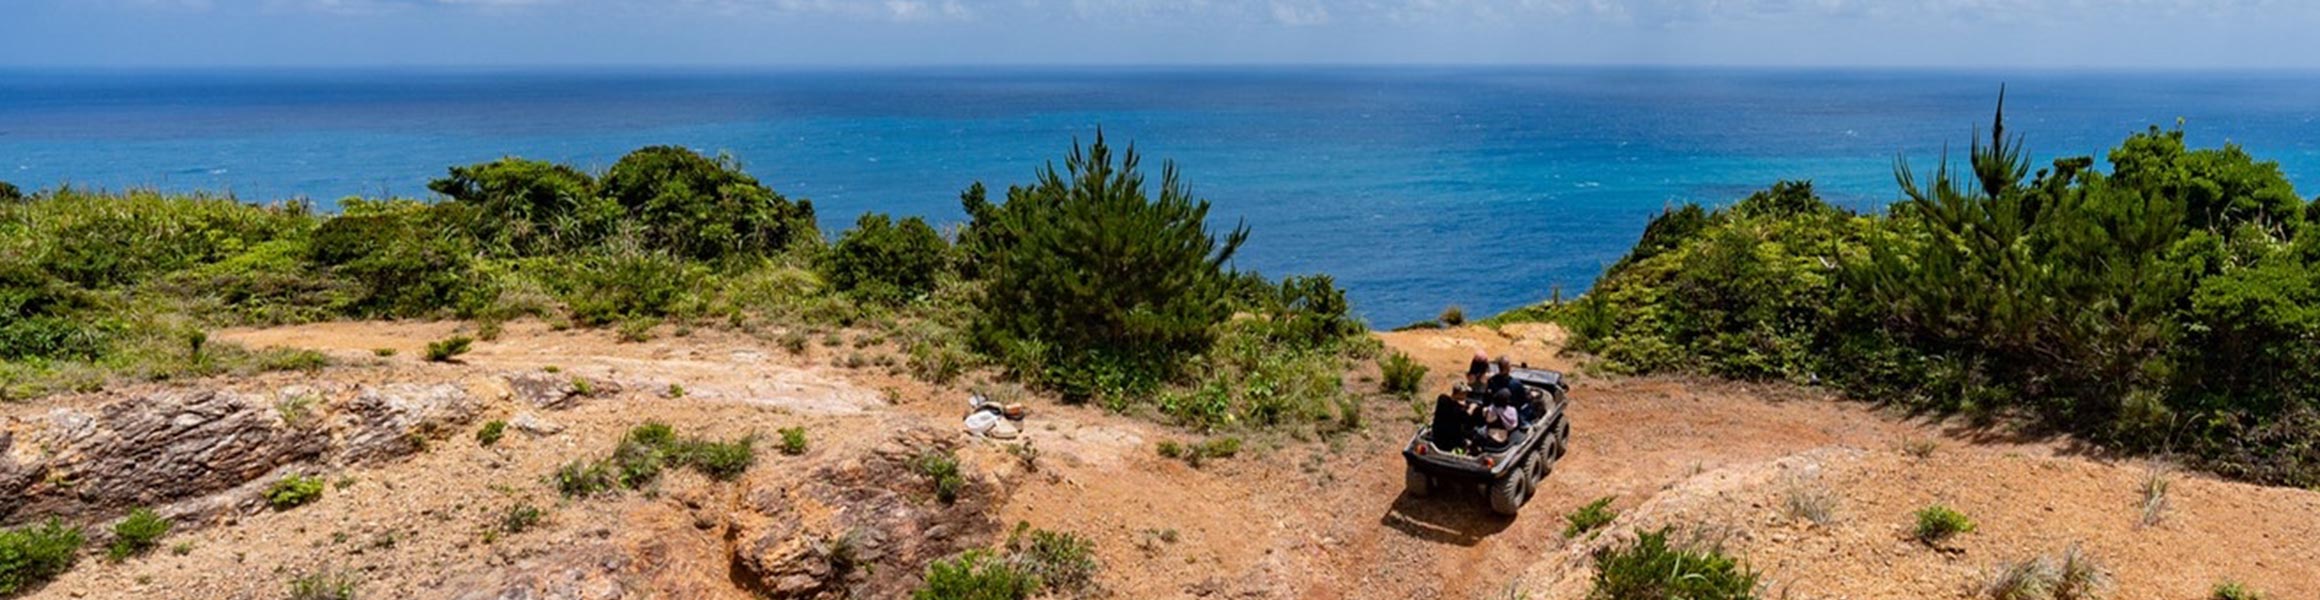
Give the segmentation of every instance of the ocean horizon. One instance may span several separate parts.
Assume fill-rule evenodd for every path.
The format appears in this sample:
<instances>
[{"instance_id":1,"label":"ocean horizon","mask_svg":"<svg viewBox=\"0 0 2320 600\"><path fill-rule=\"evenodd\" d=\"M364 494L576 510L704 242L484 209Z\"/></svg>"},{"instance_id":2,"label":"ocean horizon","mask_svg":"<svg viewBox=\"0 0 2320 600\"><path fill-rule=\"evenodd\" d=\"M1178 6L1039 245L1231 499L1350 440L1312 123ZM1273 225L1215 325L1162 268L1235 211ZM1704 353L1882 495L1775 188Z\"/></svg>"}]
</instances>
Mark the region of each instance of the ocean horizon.
<instances>
[{"instance_id":1,"label":"ocean horizon","mask_svg":"<svg viewBox=\"0 0 2320 600\"><path fill-rule=\"evenodd\" d=\"M2308 198L2320 180L2320 73L2255 71L1789 69L1640 67L1338 67L586 69L0 70L0 178L30 190L61 185L221 192L252 203L309 198L327 209L346 196L428 197L424 184L454 166L518 155L600 169L634 148L665 143L732 155L772 189L815 202L825 233L836 234L866 211L925 216L942 225L962 220L956 194L971 184L1020 185L1094 135L1137 146L1155 183L1162 160L1175 164L1197 195L1214 202L1212 227L1246 221L1254 233L1235 265L1272 276L1327 272L1349 290L1357 312L1381 329L1432 317L1450 304L1479 316L1581 290L1631 246L1651 216L1681 202L1724 205L1782 179L1812 180L1828 200L1857 210L1878 210L1900 197L1891 175L1897 158L1929 171L1944 155L1961 160L1976 131L1987 132L2000 85L2007 86L2008 133L2022 135L2039 166L2058 156L2101 155L2133 132L2183 125L2192 146L2240 145L2261 160L2275 161Z\"/></svg>"}]
</instances>

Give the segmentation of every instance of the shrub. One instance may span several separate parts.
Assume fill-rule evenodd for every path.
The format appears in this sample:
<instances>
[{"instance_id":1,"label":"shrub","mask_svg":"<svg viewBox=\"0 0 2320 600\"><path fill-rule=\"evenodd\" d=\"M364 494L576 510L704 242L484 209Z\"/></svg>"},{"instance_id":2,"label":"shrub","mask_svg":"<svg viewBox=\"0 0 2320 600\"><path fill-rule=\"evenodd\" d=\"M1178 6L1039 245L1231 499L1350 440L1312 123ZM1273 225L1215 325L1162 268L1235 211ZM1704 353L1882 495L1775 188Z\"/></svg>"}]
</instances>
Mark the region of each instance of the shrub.
<instances>
[{"instance_id":1,"label":"shrub","mask_svg":"<svg viewBox=\"0 0 2320 600\"><path fill-rule=\"evenodd\" d=\"M684 446L685 462L710 478L721 481L730 481L745 473L755 460L753 439L745 438L730 442L692 441Z\"/></svg>"},{"instance_id":2,"label":"shrub","mask_svg":"<svg viewBox=\"0 0 2320 600\"><path fill-rule=\"evenodd\" d=\"M1928 545L1935 545L1959 533L1969 533L1975 530L1975 525L1967 516L1941 504L1936 503L1921 509L1915 513L1916 523L1914 534L1917 540Z\"/></svg>"},{"instance_id":3,"label":"shrub","mask_svg":"<svg viewBox=\"0 0 2320 600\"><path fill-rule=\"evenodd\" d=\"M1403 353L1396 351L1381 357L1379 363L1381 371L1382 387L1385 392L1405 398L1413 397L1418 391L1429 369Z\"/></svg>"},{"instance_id":4,"label":"shrub","mask_svg":"<svg viewBox=\"0 0 2320 600\"><path fill-rule=\"evenodd\" d=\"M2054 600L2093 600L2104 597L2110 583L2109 574L2096 559L2086 553L2080 544L2074 543L2066 549L2058 562L2057 577L2053 590Z\"/></svg>"},{"instance_id":5,"label":"shrub","mask_svg":"<svg viewBox=\"0 0 2320 600\"><path fill-rule=\"evenodd\" d=\"M1436 319L1441 325L1448 327L1456 327L1464 325L1466 321L1465 313L1461 307L1453 305L1444 309Z\"/></svg>"},{"instance_id":6,"label":"shrub","mask_svg":"<svg viewBox=\"0 0 2320 600\"><path fill-rule=\"evenodd\" d=\"M1095 555L1093 541L1075 534L1030 528L1028 522L1019 522L1006 544L1011 563L1022 573L1034 579L1039 587L1047 591L1079 594L1094 586L1094 576L1101 566Z\"/></svg>"},{"instance_id":7,"label":"shrub","mask_svg":"<svg viewBox=\"0 0 2320 600\"><path fill-rule=\"evenodd\" d=\"M1633 543L1599 549L1594 556L1597 568L1589 598L1596 600L1617 600L1651 598L1683 598L1691 600L1739 600L1755 598L1759 575L1727 556L1718 548L1701 544L1682 546L1670 545L1668 538L1670 530L1664 528L1659 531L1640 533Z\"/></svg>"},{"instance_id":8,"label":"shrub","mask_svg":"<svg viewBox=\"0 0 2320 600\"><path fill-rule=\"evenodd\" d=\"M977 344L1018 374L1058 390L1072 400L1148 391L1179 371L1185 360L1212 345L1214 328L1232 315L1226 296L1231 280L1224 268L1248 235L1246 228L1237 228L1219 240L1207 230L1208 202L1194 198L1170 168L1164 168L1156 199L1149 195L1133 148L1117 163L1101 134L1084 150L1076 146L1060 172L1050 166L1033 185L1009 189L1006 203L995 205L983 200L978 186L961 199L971 222L961 234L962 246L986 282L974 328Z\"/></svg>"},{"instance_id":9,"label":"shrub","mask_svg":"<svg viewBox=\"0 0 2320 600\"><path fill-rule=\"evenodd\" d=\"M913 460L912 469L926 477L932 485L936 498L946 504L954 503L965 486L966 481L961 472L957 460L947 452L930 450Z\"/></svg>"},{"instance_id":10,"label":"shrub","mask_svg":"<svg viewBox=\"0 0 2320 600\"><path fill-rule=\"evenodd\" d=\"M581 247L599 240L609 232L616 219L595 206L595 180L586 173L565 165L508 157L492 162L450 168L447 177L429 182L429 189L475 209L468 212L479 217L465 221L466 232L495 255L536 256Z\"/></svg>"},{"instance_id":11,"label":"shrub","mask_svg":"<svg viewBox=\"0 0 2320 600\"><path fill-rule=\"evenodd\" d=\"M320 498L324 489L324 482L322 478L293 474L284 477L269 485L266 494L269 505L276 510L286 510L310 503Z\"/></svg>"},{"instance_id":12,"label":"shrub","mask_svg":"<svg viewBox=\"0 0 2320 600\"><path fill-rule=\"evenodd\" d=\"M610 461L589 461L576 459L565 463L554 472L551 477L560 494L568 498L585 498L614 490L619 483L618 476L612 468Z\"/></svg>"},{"instance_id":13,"label":"shrub","mask_svg":"<svg viewBox=\"0 0 2320 600\"><path fill-rule=\"evenodd\" d=\"M155 547L157 541L171 529L171 523L150 509L141 507L134 510L113 528L114 540L107 548L108 558L119 561L145 553Z\"/></svg>"},{"instance_id":14,"label":"shrub","mask_svg":"<svg viewBox=\"0 0 2320 600\"><path fill-rule=\"evenodd\" d=\"M741 170L736 161L722 156L712 159L688 149L669 146L651 146L628 153L608 169L599 182L599 193L616 202L643 229L645 248L668 251L680 257L714 261L729 257L760 256L776 253L796 242L818 242L813 207L808 201L793 202L772 191Z\"/></svg>"},{"instance_id":15,"label":"shrub","mask_svg":"<svg viewBox=\"0 0 2320 600\"><path fill-rule=\"evenodd\" d=\"M974 549L949 558L928 564L924 584L911 595L916 600L1025 600L1038 591L1041 584L1037 577L983 550Z\"/></svg>"},{"instance_id":16,"label":"shrub","mask_svg":"<svg viewBox=\"0 0 2320 600\"><path fill-rule=\"evenodd\" d=\"M4 181L0 181L0 202L17 202L26 199L19 187L11 183Z\"/></svg>"},{"instance_id":17,"label":"shrub","mask_svg":"<svg viewBox=\"0 0 2320 600\"><path fill-rule=\"evenodd\" d=\"M571 262L551 284L568 306L574 320L589 327L620 323L631 342L658 324L657 319L692 311L691 305L697 301L696 290L702 289L709 274L705 267L687 262L677 255L665 252L644 250L629 246L618 246Z\"/></svg>"},{"instance_id":18,"label":"shrub","mask_svg":"<svg viewBox=\"0 0 2320 600\"><path fill-rule=\"evenodd\" d=\"M539 523L544 516L544 510L527 503L522 503L510 507L503 513L500 522L500 531L509 534L519 534L530 529Z\"/></svg>"},{"instance_id":19,"label":"shrub","mask_svg":"<svg viewBox=\"0 0 2320 600\"><path fill-rule=\"evenodd\" d=\"M357 596L359 581L354 573L326 567L302 573L294 577L289 583L289 600L354 600Z\"/></svg>"},{"instance_id":20,"label":"shrub","mask_svg":"<svg viewBox=\"0 0 2320 600\"><path fill-rule=\"evenodd\" d=\"M678 439L673 427L665 423L654 421L649 421L631 429L626 437L627 441L655 448L667 448L675 445Z\"/></svg>"},{"instance_id":21,"label":"shrub","mask_svg":"<svg viewBox=\"0 0 2320 600\"><path fill-rule=\"evenodd\" d=\"M898 304L934 291L938 277L948 270L950 245L920 217L909 217L896 221L884 214L864 213L853 228L842 234L825 259L823 267L832 286L864 300L889 304Z\"/></svg>"},{"instance_id":22,"label":"shrub","mask_svg":"<svg viewBox=\"0 0 2320 600\"><path fill-rule=\"evenodd\" d=\"M472 251L467 237L448 233L455 227L457 206L426 206L410 201L373 202L352 198L341 202L342 214L326 221L314 232L310 260L360 287L361 292L349 301L348 309L359 314L379 316L428 316L454 304L471 285Z\"/></svg>"},{"instance_id":23,"label":"shrub","mask_svg":"<svg viewBox=\"0 0 2320 600\"><path fill-rule=\"evenodd\" d=\"M781 438L781 453L788 455L802 455L808 448L808 442L805 429L801 427L790 427L777 430Z\"/></svg>"},{"instance_id":24,"label":"shrub","mask_svg":"<svg viewBox=\"0 0 2320 600\"><path fill-rule=\"evenodd\" d=\"M1589 503L1565 517L1567 525L1564 531L1565 537L1574 537L1594 530L1610 523L1618 517L1618 512L1610 508L1610 504L1616 499L1612 496L1605 496Z\"/></svg>"},{"instance_id":25,"label":"shrub","mask_svg":"<svg viewBox=\"0 0 2320 600\"><path fill-rule=\"evenodd\" d=\"M431 362L451 362L455 357L469 353L474 340L470 337L456 335L445 339L428 343L426 349L426 359Z\"/></svg>"},{"instance_id":26,"label":"shrub","mask_svg":"<svg viewBox=\"0 0 2320 600\"><path fill-rule=\"evenodd\" d=\"M398 350L391 347L381 347L379 348L374 348L372 352L376 357L385 358L392 357L398 354Z\"/></svg>"},{"instance_id":27,"label":"shrub","mask_svg":"<svg viewBox=\"0 0 2320 600\"><path fill-rule=\"evenodd\" d=\"M2034 557L2029 559L2001 563L1992 572L1982 587L1982 594L1993 600L2046 600L2053 597L2053 590L2059 576L2053 565L2042 557Z\"/></svg>"},{"instance_id":28,"label":"shrub","mask_svg":"<svg viewBox=\"0 0 2320 600\"><path fill-rule=\"evenodd\" d=\"M84 540L81 529L64 526L61 520L52 517L42 525L28 525L0 532L0 595L14 595L41 584L67 571L77 562L78 551Z\"/></svg>"},{"instance_id":29,"label":"shrub","mask_svg":"<svg viewBox=\"0 0 2320 600\"><path fill-rule=\"evenodd\" d=\"M2210 594L2211 600L2263 600L2267 597L2261 592L2234 581L2225 581L2215 585Z\"/></svg>"},{"instance_id":30,"label":"shrub","mask_svg":"<svg viewBox=\"0 0 2320 600\"><path fill-rule=\"evenodd\" d=\"M507 423L503 420L495 420L487 421L477 432L476 437L479 445L487 447L493 446L503 438Z\"/></svg>"}]
</instances>

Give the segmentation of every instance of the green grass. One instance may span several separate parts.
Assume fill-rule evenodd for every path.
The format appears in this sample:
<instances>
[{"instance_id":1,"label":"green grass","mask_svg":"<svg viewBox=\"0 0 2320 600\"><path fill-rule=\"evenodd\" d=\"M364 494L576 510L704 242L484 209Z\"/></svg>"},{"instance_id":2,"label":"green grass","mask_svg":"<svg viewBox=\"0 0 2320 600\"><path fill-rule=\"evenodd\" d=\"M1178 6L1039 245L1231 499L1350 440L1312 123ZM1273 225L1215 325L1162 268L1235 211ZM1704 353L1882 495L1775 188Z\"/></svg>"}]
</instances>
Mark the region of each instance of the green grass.
<instances>
[{"instance_id":1,"label":"green grass","mask_svg":"<svg viewBox=\"0 0 2320 600\"><path fill-rule=\"evenodd\" d=\"M117 562L146 553L156 546L160 538L167 534L172 524L150 509L141 507L131 511L129 515L113 527L114 540L107 548L107 558Z\"/></svg>"},{"instance_id":2,"label":"green grass","mask_svg":"<svg viewBox=\"0 0 2320 600\"><path fill-rule=\"evenodd\" d=\"M267 488L266 495L269 505L276 510L286 510L314 502L322 496L325 485L323 478L292 474L276 481Z\"/></svg>"},{"instance_id":3,"label":"green grass","mask_svg":"<svg viewBox=\"0 0 2320 600\"><path fill-rule=\"evenodd\" d=\"M805 429L800 427L779 428L778 433L781 439L780 444L780 450L784 455L803 455L808 449L808 441Z\"/></svg>"},{"instance_id":4,"label":"green grass","mask_svg":"<svg viewBox=\"0 0 2320 600\"><path fill-rule=\"evenodd\" d=\"M1745 600L1756 598L1759 575L1714 546L1702 544L1672 544L1669 539L1671 529L1640 533L1634 542L1601 549L1594 554L1597 570L1589 596L1591 600L1685 599L1690 600Z\"/></svg>"},{"instance_id":5,"label":"green grass","mask_svg":"<svg viewBox=\"0 0 2320 600\"><path fill-rule=\"evenodd\" d=\"M61 520L52 517L43 524L23 526L0 532L0 596L12 596L38 586L71 569L77 561L78 552L84 541L81 529L64 526Z\"/></svg>"},{"instance_id":6,"label":"green grass","mask_svg":"<svg viewBox=\"0 0 2320 600\"><path fill-rule=\"evenodd\" d=\"M1034 578L1044 590L1066 594L1078 594L1091 590L1095 585L1094 577L1101 567L1096 557L1093 541L1077 534L1029 528L1029 522L1019 522L1006 543L1011 562L1022 572Z\"/></svg>"},{"instance_id":7,"label":"green grass","mask_svg":"<svg viewBox=\"0 0 2320 600\"><path fill-rule=\"evenodd\" d=\"M496 445L504 436L507 425L506 421L496 419L487 422L476 432L476 439L479 445L487 447Z\"/></svg>"},{"instance_id":8,"label":"green grass","mask_svg":"<svg viewBox=\"0 0 2320 600\"><path fill-rule=\"evenodd\" d=\"M470 337L461 335L456 335L445 339L428 343L426 347L425 356L428 362L452 362L456 357L466 354L471 351L474 339Z\"/></svg>"},{"instance_id":9,"label":"green grass","mask_svg":"<svg viewBox=\"0 0 2320 600\"><path fill-rule=\"evenodd\" d=\"M2267 596L2261 592L2248 587L2235 581L2226 581L2215 584L2209 596L2210 600L2265 600Z\"/></svg>"},{"instance_id":10,"label":"green grass","mask_svg":"<svg viewBox=\"0 0 2320 600\"><path fill-rule=\"evenodd\" d=\"M755 464L755 437L746 436L731 442L681 437L669 424L649 421L633 428L619 441L610 455L600 460L576 459L565 463L548 476L549 481L566 498L585 498L623 489L640 489L652 483L668 468L691 468L715 480L730 481L738 478Z\"/></svg>"},{"instance_id":11,"label":"green grass","mask_svg":"<svg viewBox=\"0 0 2320 600\"><path fill-rule=\"evenodd\" d=\"M1041 585L1038 577L985 550L976 549L930 563L927 568L922 586L911 594L914 600L1026 600L1039 590Z\"/></svg>"},{"instance_id":12,"label":"green grass","mask_svg":"<svg viewBox=\"0 0 2320 600\"><path fill-rule=\"evenodd\" d=\"M1382 356L1378 362L1381 372L1381 386L1384 392L1406 398L1413 397L1418 391L1429 369L1402 352L1396 351Z\"/></svg>"},{"instance_id":13,"label":"green grass","mask_svg":"<svg viewBox=\"0 0 2320 600\"><path fill-rule=\"evenodd\" d=\"M1608 524L1618 517L1618 512L1609 507L1616 498L1612 496L1605 496L1583 506L1565 517L1567 525L1563 532L1566 538L1576 537L1581 534L1589 532Z\"/></svg>"},{"instance_id":14,"label":"green grass","mask_svg":"<svg viewBox=\"0 0 2320 600\"><path fill-rule=\"evenodd\" d=\"M509 534L520 534L534 527L543 519L545 514L542 509L527 503L523 503L509 507L501 516L499 527L500 531Z\"/></svg>"},{"instance_id":15,"label":"green grass","mask_svg":"<svg viewBox=\"0 0 2320 600\"><path fill-rule=\"evenodd\" d=\"M290 600L356 600L359 586L359 580L354 573L326 567L302 573L294 577L288 584Z\"/></svg>"},{"instance_id":16,"label":"green grass","mask_svg":"<svg viewBox=\"0 0 2320 600\"><path fill-rule=\"evenodd\" d=\"M1965 515L1944 505L1937 503L1918 510L1915 514L1916 523L1913 533L1916 540L1928 545L1936 545L1958 534L1974 532L1976 524Z\"/></svg>"}]
</instances>

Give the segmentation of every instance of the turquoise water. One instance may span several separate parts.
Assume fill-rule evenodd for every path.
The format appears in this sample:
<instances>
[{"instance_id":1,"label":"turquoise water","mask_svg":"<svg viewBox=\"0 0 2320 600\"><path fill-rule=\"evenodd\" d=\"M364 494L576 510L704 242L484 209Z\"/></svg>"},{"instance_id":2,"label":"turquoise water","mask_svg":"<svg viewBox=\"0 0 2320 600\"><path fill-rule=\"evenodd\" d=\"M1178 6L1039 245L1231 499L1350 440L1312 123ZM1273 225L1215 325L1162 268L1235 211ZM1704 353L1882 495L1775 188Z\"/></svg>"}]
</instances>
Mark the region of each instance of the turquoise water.
<instances>
[{"instance_id":1,"label":"turquoise water","mask_svg":"<svg viewBox=\"0 0 2320 600\"><path fill-rule=\"evenodd\" d=\"M1679 202L1727 203L1781 178L1812 179L1834 202L1874 210L1897 198L1890 171L1897 155L1928 165L1947 147L1960 156L1975 128L1987 128L1998 86L2008 84L2010 124L2039 156L2098 154L2135 130L2184 120L2195 145L2235 142L2280 165L2308 196L2320 187L2320 73L1805 71L1576 68L1247 68L804 71L406 71L0 72L0 178L30 189L68 183L98 187L227 190L246 200L418 194L448 166L517 155L601 168L639 145L674 144L730 153L783 194L813 199L831 232L867 209L959 221L956 193L972 182L1019 184L1100 127L1115 142L1133 141L1151 160L1171 159L1224 221L1245 220L1255 232L1237 265L1272 275L1326 271L1351 291L1357 310L1381 327L1427 318L1451 303L1481 315L1584 287L1632 243L1651 214Z\"/></svg>"}]
</instances>

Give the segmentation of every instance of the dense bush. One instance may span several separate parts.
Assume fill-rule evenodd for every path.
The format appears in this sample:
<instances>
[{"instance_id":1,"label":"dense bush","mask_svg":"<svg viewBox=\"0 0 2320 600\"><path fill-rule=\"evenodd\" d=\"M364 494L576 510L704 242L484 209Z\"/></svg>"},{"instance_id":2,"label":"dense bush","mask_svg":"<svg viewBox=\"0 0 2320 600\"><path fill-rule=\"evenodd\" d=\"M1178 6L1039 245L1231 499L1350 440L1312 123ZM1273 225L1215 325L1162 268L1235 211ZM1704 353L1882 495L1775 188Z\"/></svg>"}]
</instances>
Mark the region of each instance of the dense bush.
<instances>
[{"instance_id":1,"label":"dense bush","mask_svg":"<svg viewBox=\"0 0 2320 600\"><path fill-rule=\"evenodd\" d=\"M934 228L917 216L896 221L883 214L866 212L831 248L824 267L833 286L865 300L893 304L909 300L931 292L940 276L948 269L950 246Z\"/></svg>"},{"instance_id":2,"label":"dense bush","mask_svg":"<svg viewBox=\"0 0 2320 600\"><path fill-rule=\"evenodd\" d=\"M1915 524L1913 534L1917 540L1928 545L1934 545L1957 534L1974 532L1976 525L1967 516L1942 504L1933 504L1921 509L1915 513Z\"/></svg>"},{"instance_id":3,"label":"dense bush","mask_svg":"<svg viewBox=\"0 0 2320 600\"><path fill-rule=\"evenodd\" d=\"M14 595L45 582L69 570L77 561L78 551L84 540L82 530L65 526L59 519L51 518L43 524L24 526L0 532L0 595Z\"/></svg>"},{"instance_id":4,"label":"dense bush","mask_svg":"<svg viewBox=\"0 0 2320 600\"><path fill-rule=\"evenodd\" d=\"M1378 362L1381 373L1381 384L1383 391L1405 398L1413 397L1419 389L1429 369L1411 358L1405 353L1394 351L1381 357Z\"/></svg>"},{"instance_id":5,"label":"dense bush","mask_svg":"<svg viewBox=\"0 0 2320 600\"><path fill-rule=\"evenodd\" d=\"M2091 157L2064 158L2034 173L2000 120L1987 141L1977 141L1964 171L1942 164L1925 180L1904 164L1895 174L1906 198L1879 215L1856 215L1820 202L1807 184L1783 183L1719 211L1687 206L1656 217L1637 246L1579 300L1543 311L1565 324L1576 348L1596 354L1599 367L1622 372L1693 370L1732 377L1831 383L1865 399L1983 415L2008 414L2124 449L2188 451L2199 464L2226 475L2292 485L2319 485L2320 371L2306 369L2320 354L2320 228L2306 222L2317 205L2300 200L2274 163L2256 161L2238 148L2190 149L2180 130L2136 133L2107 155L2111 172L2097 170Z\"/></svg>"},{"instance_id":6,"label":"dense bush","mask_svg":"<svg viewBox=\"0 0 2320 600\"><path fill-rule=\"evenodd\" d=\"M1713 546L1702 544L1670 544L1670 530L1640 533L1633 543L1600 549L1594 555L1597 571L1589 598L1596 600L1618 600L1652 598L1681 598L1695 600L1742 600L1756 598L1759 575Z\"/></svg>"},{"instance_id":7,"label":"dense bush","mask_svg":"<svg viewBox=\"0 0 2320 600\"><path fill-rule=\"evenodd\" d=\"M1157 190L1148 190L1133 149L1117 161L1100 134L1090 147L1075 147L1062 172L1049 167L1033 185L1011 188L1004 203L994 205L971 193L964 201L969 218L963 249L986 283L974 329L981 346L1020 374L1045 383L1076 399L1147 391L1179 373L1188 358L1207 349L1215 337L1214 328L1233 314L1226 296L1232 277L1224 268L1248 234L1238 227L1220 240L1207 229L1208 202L1194 198L1171 166L1164 168Z\"/></svg>"},{"instance_id":8,"label":"dense bush","mask_svg":"<svg viewBox=\"0 0 2320 600\"><path fill-rule=\"evenodd\" d=\"M568 251L592 245L610 233L620 214L620 206L598 199L594 177L570 166L510 157L492 162L451 168L447 177L429 182L428 188L456 202L472 205L474 218L461 221L480 246L500 255L533 256Z\"/></svg>"},{"instance_id":9,"label":"dense bush","mask_svg":"<svg viewBox=\"0 0 2320 600\"><path fill-rule=\"evenodd\" d=\"M599 181L600 193L619 204L642 228L647 247L694 259L715 260L733 256L760 256L778 252L800 241L819 241L811 202L791 201L765 187L727 156L713 159L680 147L654 146L633 151L612 165Z\"/></svg>"},{"instance_id":10,"label":"dense bush","mask_svg":"<svg viewBox=\"0 0 2320 600\"><path fill-rule=\"evenodd\" d=\"M367 316L429 316L451 307L471 280L472 243L453 228L456 208L448 205L431 206L409 201L372 202L359 199L342 200L343 215L325 221L315 232L311 248L313 262L360 286L360 292L349 300L350 312Z\"/></svg>"}]
</instances>

